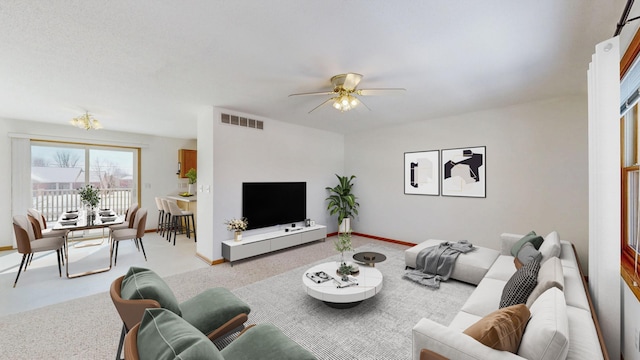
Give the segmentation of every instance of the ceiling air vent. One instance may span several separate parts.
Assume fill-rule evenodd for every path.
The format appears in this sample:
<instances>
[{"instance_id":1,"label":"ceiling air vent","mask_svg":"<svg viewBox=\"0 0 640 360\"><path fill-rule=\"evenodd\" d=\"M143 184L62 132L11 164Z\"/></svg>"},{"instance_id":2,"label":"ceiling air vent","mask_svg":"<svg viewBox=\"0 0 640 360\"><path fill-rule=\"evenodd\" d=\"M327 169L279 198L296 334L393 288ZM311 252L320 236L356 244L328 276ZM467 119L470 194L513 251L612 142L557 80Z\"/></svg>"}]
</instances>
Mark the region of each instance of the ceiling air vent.
<instances>
[{"instance_id":1,"label":"ceiling air vent","mask_svg":"<svg viewBox=\"0 0 640 360\"><path fill-rule=\"evenodd\" d=\"M263 130L264 128L264 122L259 120L249 119L251 118L242 117L221 113L221 122L224 124L233 125L250 128L258 129Z\"/></svg>"}]
</instances>

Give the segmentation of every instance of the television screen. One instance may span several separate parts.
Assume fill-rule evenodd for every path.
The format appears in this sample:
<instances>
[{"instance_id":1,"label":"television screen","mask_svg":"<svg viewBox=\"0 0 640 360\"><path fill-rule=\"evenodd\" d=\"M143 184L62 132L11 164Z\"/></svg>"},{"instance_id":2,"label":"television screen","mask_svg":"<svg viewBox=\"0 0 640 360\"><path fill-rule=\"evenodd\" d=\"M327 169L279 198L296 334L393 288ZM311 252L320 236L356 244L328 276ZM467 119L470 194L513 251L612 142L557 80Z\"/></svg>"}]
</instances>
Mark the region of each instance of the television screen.
<instances>
[{"instance_id":1,"label":"television screen","mask_svg":"<svg viewBox=\"0 0 640 360\"><path fill-rule=\"evenodd\" d=\"M306 182L249 182L243 183L242 192L242 214L248 221L248 229L253 229L292 223L302 221L306 218Z\"/></svg>"}]
</instances>

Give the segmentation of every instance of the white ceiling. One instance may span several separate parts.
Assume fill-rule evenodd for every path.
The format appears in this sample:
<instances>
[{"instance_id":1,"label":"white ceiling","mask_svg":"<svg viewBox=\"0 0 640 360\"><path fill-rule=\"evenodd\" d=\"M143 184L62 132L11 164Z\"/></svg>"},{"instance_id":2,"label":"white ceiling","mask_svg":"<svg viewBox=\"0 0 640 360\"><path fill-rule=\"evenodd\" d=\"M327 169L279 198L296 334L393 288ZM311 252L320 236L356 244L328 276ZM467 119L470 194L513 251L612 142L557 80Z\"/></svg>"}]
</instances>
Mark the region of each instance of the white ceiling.
<instances>
[{"instance_id":1,"label":"white ceiling","mask_svg":"<svg viewBox=\"0 0 640 360\"><path fill-rule=\"evenodd\" d=\"M453 0L309 0L190 0L186 1L130 0L3 0L0 4L0 117L64 124L85 110L95 114L106 129L196 139L196 115L203 106L216 106L273 119L343 133L555 97L586 93L586 72L595 44L612 36L626 1L622 0ZM362 100L371 108L342 113L327 105L310 114L306 113L326 98L322 97L287 97L292 93L330 89L329 77L346 71L364 74L360 88L401 87L408 89L404 95L366 97Z\"/></svg>"}]
</instances>

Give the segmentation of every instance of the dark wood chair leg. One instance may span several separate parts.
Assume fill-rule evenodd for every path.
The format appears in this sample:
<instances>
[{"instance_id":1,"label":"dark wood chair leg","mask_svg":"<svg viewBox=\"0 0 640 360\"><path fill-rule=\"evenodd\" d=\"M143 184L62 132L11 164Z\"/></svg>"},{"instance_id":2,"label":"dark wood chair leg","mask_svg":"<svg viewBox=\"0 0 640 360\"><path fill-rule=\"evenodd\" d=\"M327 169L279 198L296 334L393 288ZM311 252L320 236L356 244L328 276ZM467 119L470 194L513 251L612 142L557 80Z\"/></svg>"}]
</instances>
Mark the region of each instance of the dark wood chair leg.
<instances>
[{"instance_id":1,"label":"dark wood chair leg","mask_svg":"<svg viewBox=\"0 0 640 360\"><path fill-rule=\"evenodd\" d=\"M61 271L61 250L59 249L57 250L56 251L58 263L59 272L59 276L60 278L62 274Z\"/></svg>"},{"instance_id":2,"label":"dark wood chair leg","mask_svg":"<svg viewBox=\"0 0 640 360\"><path fill-rule=\"evenodd\" d=\"M140 244L140 246L142 250L145 260L146 262L147 260L147 259L143 244L142 239L143 238L138 238L138 240Z\"/></svg>"},{"instance_id":3,"label":"dark wood chair leg","mask_svg":"<svg viewBox=\"0 0 640 360\"><path fill-rule=\"evenodd\" d=\"M119 243L119 241L115 243L115 247L114 262L114 266L117 265L117 258Z\"/></svg>"},{"instance_id":4,"label":"dark wood chair leg","mask_svg":"<svg viewBox=\"0 0 640 360\"><path fill-rule=\"evenodd\" d=\"M23 254L23 255L19 269L19 270L16 277L13 287L15 288L18 281L19 276L20 276L23 265L25 265L25 261L29 254Z\"/></svg>"},{"instance_id":5,"label":"dark wood chair leg","mask_svg":"<svg viewBox=\"0 0 640 360\"><path fill-rule=\"evenodd\" d=\"M192 225L193 223L193 228L192 226L194 237L194 242L197 242L197 236L195 222L195 218L193 214L191 216L190 214Z\"/></svg>"},{"instance_id":6,"label":"dark wood chair leg","mask_svg":"<svg viewBox=\"0 0 640 360\"><path fill-rule=\"evenodd\" d=\"M123 347L124 343L125 336L127 332L126 326L123 323L123 326L121 332L120 340L118 346L117 354L116 356L116 360L123 360L121 357Z\"/></svg>"}]
</instances>

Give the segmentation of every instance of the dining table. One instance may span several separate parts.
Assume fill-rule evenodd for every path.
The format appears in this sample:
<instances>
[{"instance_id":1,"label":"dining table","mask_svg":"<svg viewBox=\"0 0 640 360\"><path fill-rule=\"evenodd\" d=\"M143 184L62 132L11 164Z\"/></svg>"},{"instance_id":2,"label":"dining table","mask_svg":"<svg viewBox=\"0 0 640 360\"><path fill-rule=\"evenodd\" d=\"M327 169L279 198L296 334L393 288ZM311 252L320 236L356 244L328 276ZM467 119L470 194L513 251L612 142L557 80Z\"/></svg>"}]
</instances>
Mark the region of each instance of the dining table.
<instances>
[{"instance_id":1,"label":"dining table","mask_svg":"<svg viewBox=\"0 0 640 360\"><path fill-rule=\"evenodd\" d=\"M65 266L67 278L74 278L108 271L112 268L111 259L113 250L109 233L106 237L109 242L109 266L87 271L75 273L70 273L69 268L70 262L69 249L71 234L76 231L81 231L95 229L102 229L102 238L100 242L92 245L100 245L104 243L105 239L105 232L109 226L123 223L125 219L125 215L119 215L110 209L104 208L91 210L90 209L68 210L62 213L53 227L56 230L69 230L69 234L65 237ZM73 242L83 242L96 239L74 239Z\"/></svg>"}]
</instances>

